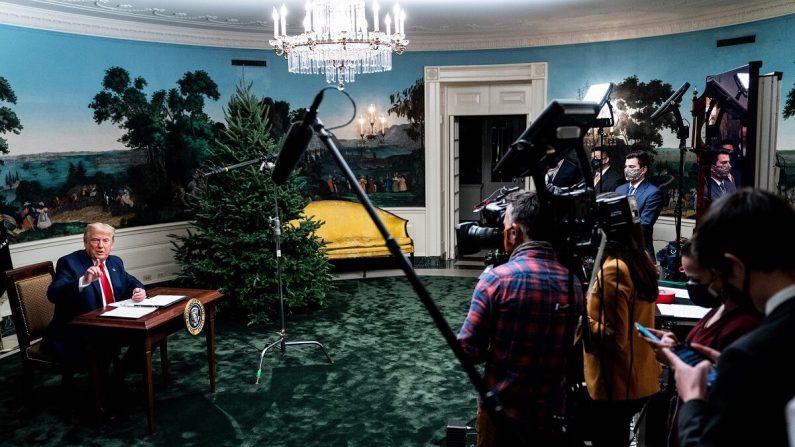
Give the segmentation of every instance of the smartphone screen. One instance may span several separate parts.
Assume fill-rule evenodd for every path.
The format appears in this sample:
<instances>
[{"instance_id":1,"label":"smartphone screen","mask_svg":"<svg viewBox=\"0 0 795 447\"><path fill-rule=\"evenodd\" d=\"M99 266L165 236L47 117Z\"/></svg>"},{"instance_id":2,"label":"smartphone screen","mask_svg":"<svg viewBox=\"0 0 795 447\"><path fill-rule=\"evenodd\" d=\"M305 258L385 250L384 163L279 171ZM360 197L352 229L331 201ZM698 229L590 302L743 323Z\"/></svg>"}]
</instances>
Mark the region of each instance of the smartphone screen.
<instances>
[{"instance_id":1,"label":"smartphone screen","mask_svg":"<svg viewBox=\"0 0 795 447\"><path fill-rule=\"evenodd\" d=\"M694 366L704 360L708 360L707 358L686 344L680 344L672 348L673 352L688 365ZM639 323L635 322L636 329L644 336L654 341L659 343L660 339L653 334L645 327ZM713 366L708 373L707 384L710 387L716 378L716 370Z\"/></svg>"},{"instance_id":2,"label":"smartphone screen","mask_svg":"<svg viewBox=\"0 0 795 447\"><path fill-rule=\"evenodd\" d=\"M653 334L645 327L639 323L636 322L635 325L636 329L644 336L658 343L660 343L660 339Z\"/></svg>"},{"instance_id":3,"label":"smartphone screen","mask_svg":"<svg viewBox=\"0 0 795 447\"><path fill-rule=\"evenodd\" d=\"M695 350L687 344L679 344L673 348L673 352L683 361L689 365L694 366L704 360L708 360L706 357ZM707 384L710 387L716 378L716 370L713 366L708 373Z\"/></svg>"}]
</instances>

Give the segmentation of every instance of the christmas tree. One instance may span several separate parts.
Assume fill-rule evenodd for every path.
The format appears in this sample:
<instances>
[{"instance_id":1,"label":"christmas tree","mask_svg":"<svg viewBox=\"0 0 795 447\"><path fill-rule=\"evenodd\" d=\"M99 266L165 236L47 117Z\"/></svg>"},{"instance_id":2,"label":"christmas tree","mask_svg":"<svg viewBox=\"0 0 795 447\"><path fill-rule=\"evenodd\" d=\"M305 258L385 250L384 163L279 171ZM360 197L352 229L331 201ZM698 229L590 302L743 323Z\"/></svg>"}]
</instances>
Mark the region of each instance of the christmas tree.
<instances>
[{"instance_id":1,"label":"christmas tree","mask_svg":"<svg viewBox=\"0 0 795 447\"><path fill-rule=\"evenodd\" d=\"M322 223L302 216L305 201L300 194L303 184L297 176L291 175L283 185L275 186L268 169L259 170L261 163L257 162L240 168L202 178L200 173L187 191L193 229L185 236L175 236L176 259L181 268L179 281L192 287L221 288L231 309L244 312L252 323L266 321L278 314L279 292L274 225L277 202L281 233L281 278L286 309L305 310L319 307L332 284L329 263L322 254L323 242L314 233ZM224 111L226 126L220 130L210 147L209 159L216 166L228 166L275 156L279 148L270 135L267 106L251 93L251 85L240 84Z\"/></svg>"}]
</instances>

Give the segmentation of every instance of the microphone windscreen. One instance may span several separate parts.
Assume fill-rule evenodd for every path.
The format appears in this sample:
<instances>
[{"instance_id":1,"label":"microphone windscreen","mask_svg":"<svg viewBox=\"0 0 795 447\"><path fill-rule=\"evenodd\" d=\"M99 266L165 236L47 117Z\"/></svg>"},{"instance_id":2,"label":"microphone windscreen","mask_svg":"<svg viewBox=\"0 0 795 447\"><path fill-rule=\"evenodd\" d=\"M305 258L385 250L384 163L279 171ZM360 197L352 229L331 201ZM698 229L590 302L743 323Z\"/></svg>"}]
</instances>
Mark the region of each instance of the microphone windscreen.
<instances>
[{"instance_id":1,"label":"microphone windscreen","mask_svg":"<svg viewBox=\"0 0 795 447\"><path fill-rule=\"evenodd\" d=\"M312 128L302 122L294 122L291 126L275 165L272 176L274 182L279 185L285 182L289 175L295 167L304 151L308 146L313 134Z\"/></svg>"}]
</instances>

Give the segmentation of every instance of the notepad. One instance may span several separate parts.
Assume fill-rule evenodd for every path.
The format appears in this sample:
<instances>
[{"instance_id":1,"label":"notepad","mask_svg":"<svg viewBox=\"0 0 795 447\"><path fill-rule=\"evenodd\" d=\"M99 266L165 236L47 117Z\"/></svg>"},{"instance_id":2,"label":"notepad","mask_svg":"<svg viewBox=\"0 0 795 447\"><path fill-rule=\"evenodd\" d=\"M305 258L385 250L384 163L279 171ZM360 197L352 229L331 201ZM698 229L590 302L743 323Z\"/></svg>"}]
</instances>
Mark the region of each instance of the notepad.
<instances>
[{"instance_id":1,"label":"notepad","mask_svg":"<svg viewBox=\"0 0 795 447\"><path fill-rule=\"evenodd\" d=\"M110 306L117 307L166 307L187 297L183 295L157 295L145 299L139 302L135 302L131 299L111 303Z\"/></svg>"},{"instance_id":2,"label":"notepad","mask_svg":"<svg viewBox=\"0 0 795 447\"><path fill-rule=\"evenodd\" d=\"M106 317L125 318L136 319L146 315L153 312L157 310L157 307L127 306L120 306L108 311L101 314L99 316Z\"/></svg>"}]
</instances>

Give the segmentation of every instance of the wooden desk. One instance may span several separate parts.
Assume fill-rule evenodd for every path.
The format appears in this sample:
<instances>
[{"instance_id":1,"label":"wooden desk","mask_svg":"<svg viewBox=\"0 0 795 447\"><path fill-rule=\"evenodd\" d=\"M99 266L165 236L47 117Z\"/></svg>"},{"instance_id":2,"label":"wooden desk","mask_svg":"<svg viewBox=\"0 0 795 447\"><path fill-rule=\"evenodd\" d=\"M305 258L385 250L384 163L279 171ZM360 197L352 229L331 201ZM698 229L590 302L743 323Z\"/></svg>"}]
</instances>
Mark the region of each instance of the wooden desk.
<instances>
[{"instance_id":1,"label":"wooden desk","mask_svg":"<svg viewBox=\"0 0 795 447\"><path fill-rule=\"evenodd\" d=\"M90 349L90 376L94 390L95 407L98 420L102 417L101 393L98 373L96 352L90 340L116 340L124 344L143 346L143 382L147 395L147 405L148 427L150 435L155 431L154 412L154 390L152 376L152 348L162 342L161 349L164 377L167 377L167 354L165 349L167 336L179 330L185 330L183 312L188 299L198 298L205 307L205 324L204 328L207 345L207 355L209 368L210 392L216 392L215 346L215 303L224 296L219 292L212 290L173 288L155 288L147 291L148 296L161 295L187 295L186 299L137 319L103 317L99 315L110 309L109 307L97 309L77 317L69 323L78 328L84 336Z\"/></svg>"}]
</instances>

